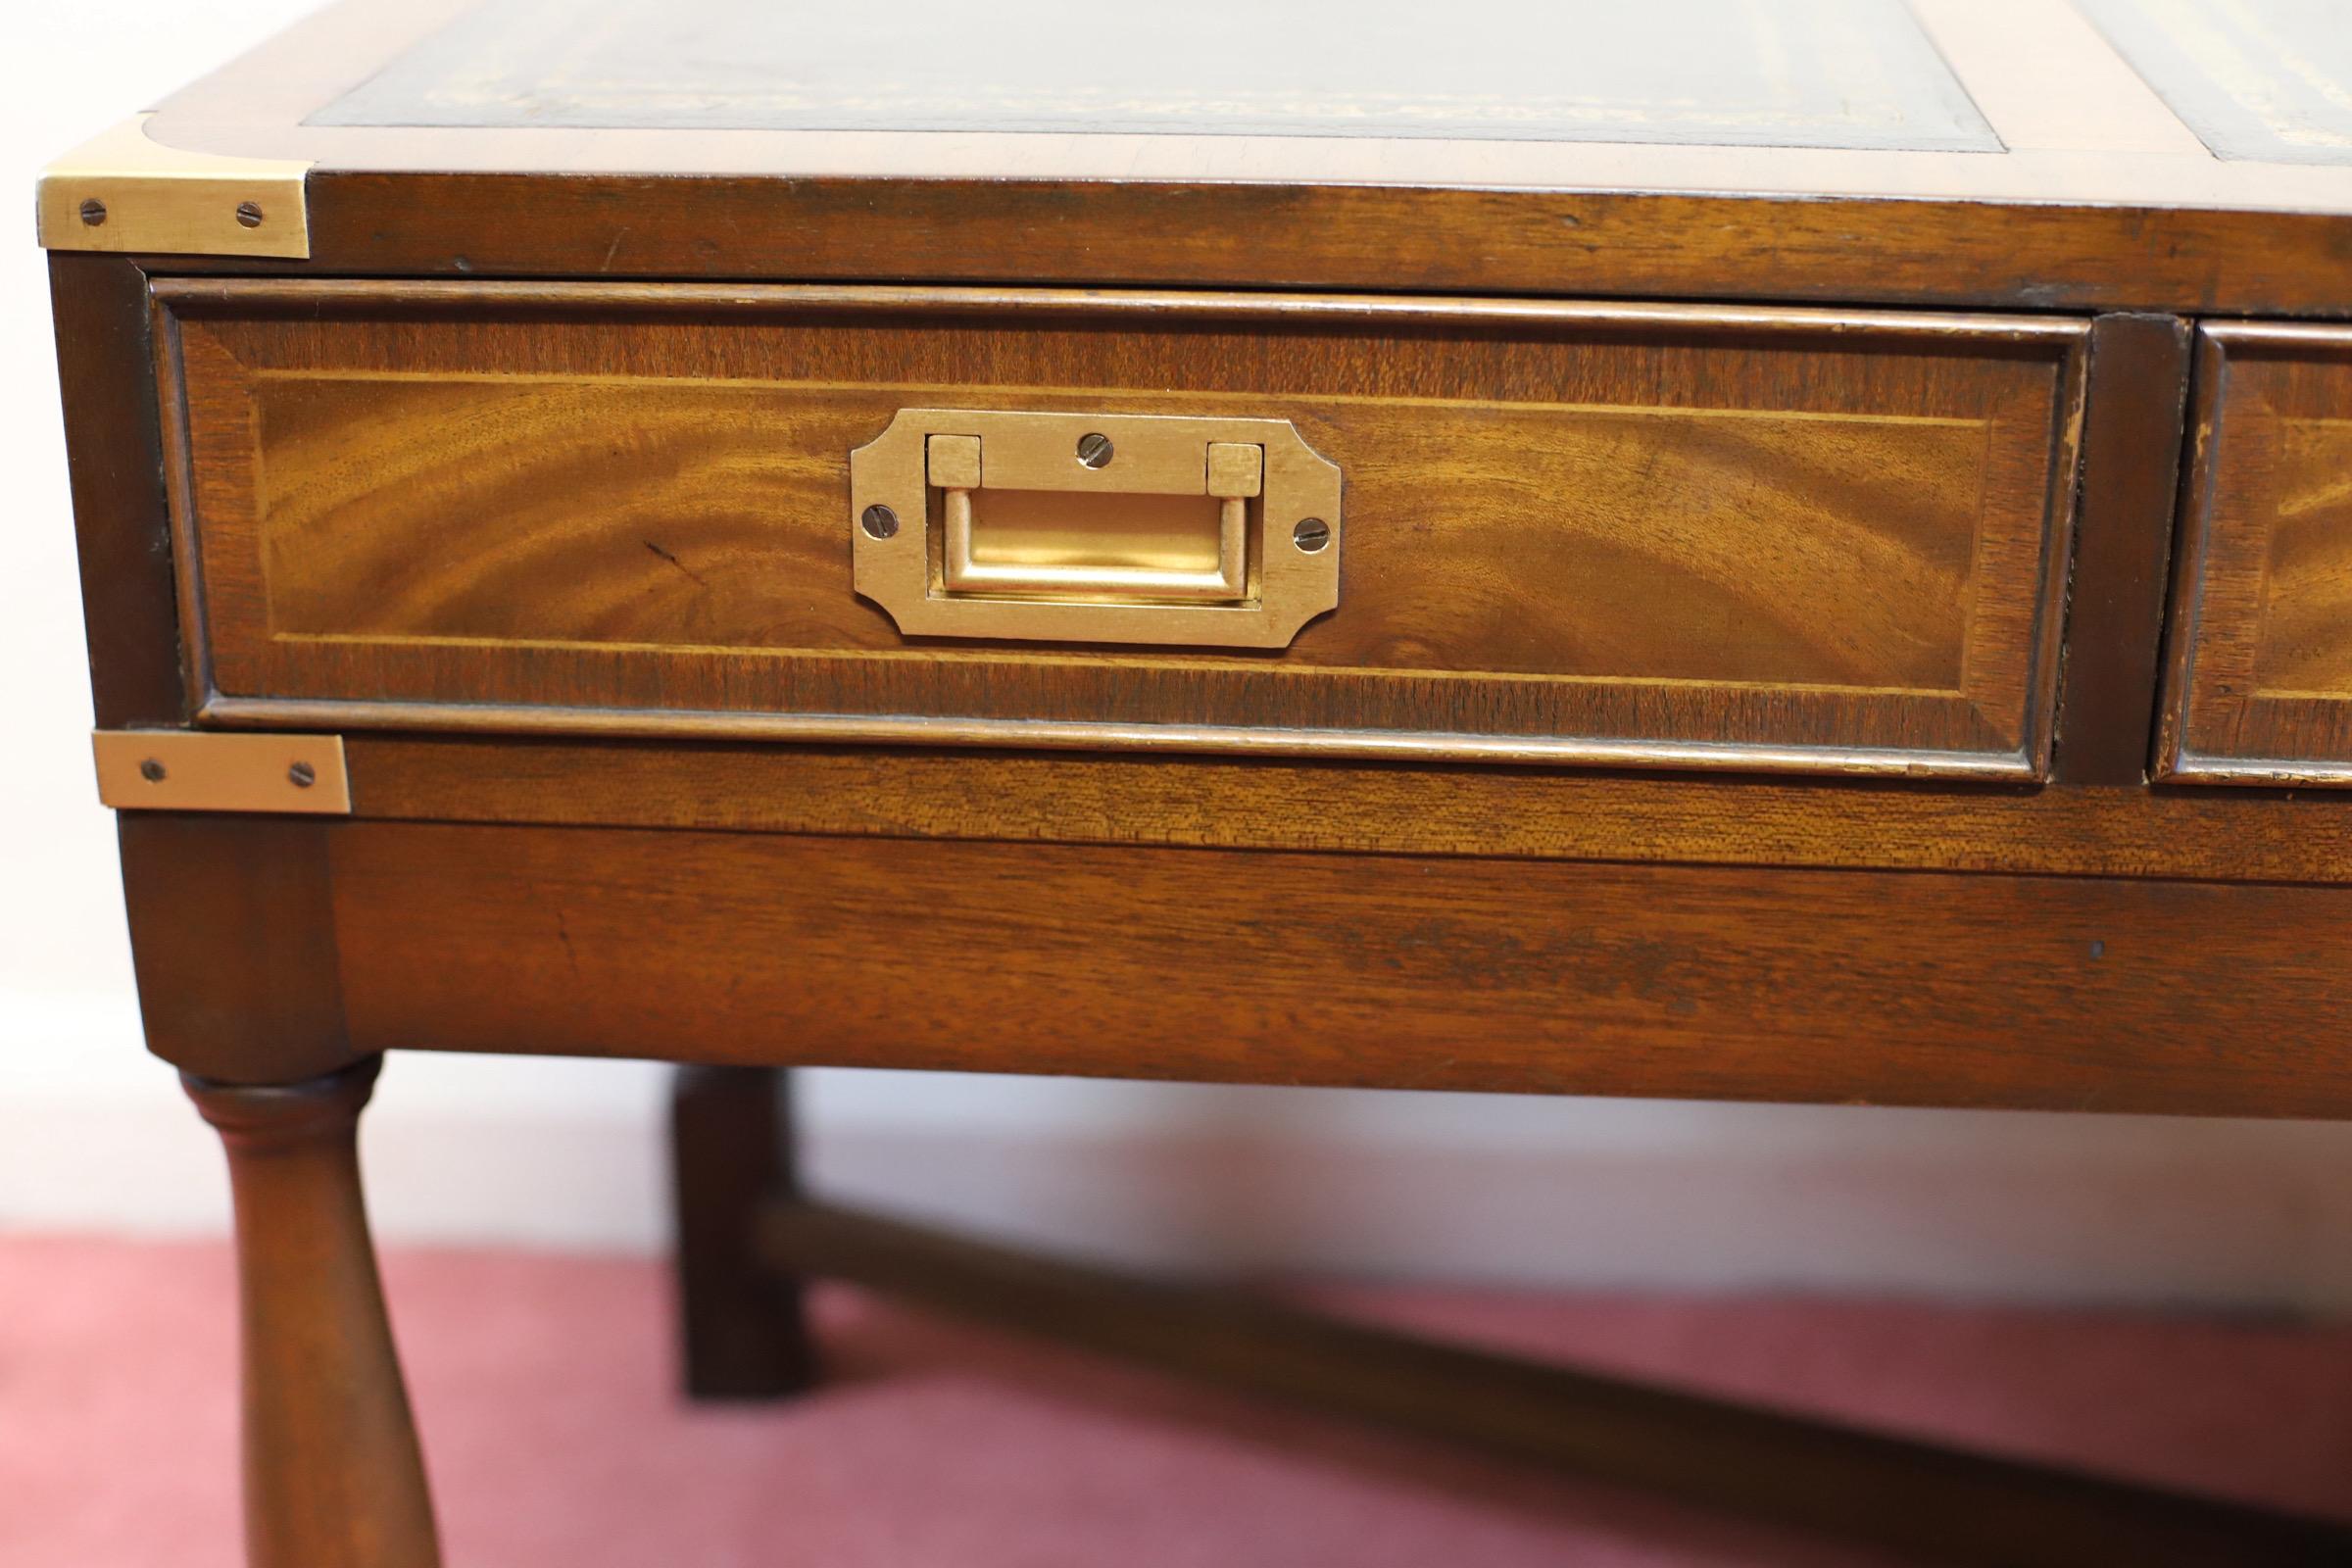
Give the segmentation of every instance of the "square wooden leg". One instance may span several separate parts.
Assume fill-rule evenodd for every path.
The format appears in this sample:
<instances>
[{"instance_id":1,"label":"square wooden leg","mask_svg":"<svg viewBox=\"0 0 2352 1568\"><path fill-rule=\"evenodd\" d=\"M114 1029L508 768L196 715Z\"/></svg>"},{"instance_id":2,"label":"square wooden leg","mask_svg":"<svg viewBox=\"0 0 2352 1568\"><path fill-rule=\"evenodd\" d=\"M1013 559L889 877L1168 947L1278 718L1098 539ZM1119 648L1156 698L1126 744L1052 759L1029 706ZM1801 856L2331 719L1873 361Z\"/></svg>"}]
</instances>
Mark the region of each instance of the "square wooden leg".
<instances>
[{"instance_id":1,"label":"square wooden leg","mask_svg":"<svg viewBox=\"0 0 2352 1568\"><path fill-rule=\"evenodd\" d=\"M798 1193L787 1072L767 1068L685 1066L674 1077L671 1104L671 1148L684 1389L695 1399L756 1400L782 1397L808 1388L816 1378L814 1351L806 1327L801 1282L762 1264L755 1252L755 1224L765 1203Z\"/></svg>"}]
</instances>

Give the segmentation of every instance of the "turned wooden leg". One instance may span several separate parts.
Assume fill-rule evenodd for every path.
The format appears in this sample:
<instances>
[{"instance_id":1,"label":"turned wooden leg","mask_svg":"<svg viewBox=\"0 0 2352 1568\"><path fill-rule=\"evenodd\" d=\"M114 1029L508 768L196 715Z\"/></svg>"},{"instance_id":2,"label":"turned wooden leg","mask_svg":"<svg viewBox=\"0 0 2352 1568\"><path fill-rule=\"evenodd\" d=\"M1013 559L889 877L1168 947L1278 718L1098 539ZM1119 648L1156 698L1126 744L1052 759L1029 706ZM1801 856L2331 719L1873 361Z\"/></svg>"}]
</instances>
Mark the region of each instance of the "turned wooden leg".
<instances>
[{"instance_id":1,"label":"turned wooden leg","mask_svg":"<svg viewBox=\"0 0 2352 1568\"><path fill-rule=\"evenodd\" d=\"M233 1194L240 1287L244 1486L248 1561L252 1568L437 1568L439 1556L429 1493L381 1293L363 1201L356 1147L357 1117L369 1097L381 1058L371 1058L334 1074L285 1086L238 1086L182 1075L188 1093L226 1146Z\"/></svg>"},{"instance_id":2,"label":"turned wooden leg","mask_svg":"<svg viewBox=\"0 0 2352 1568\"><path fill-rule=\"evenodd\" d=\"M765 1068L686 1066L673 1079L670 1127L683 1374L687 1396L700 1399L760 1399L784 1396L808 1389L816 1377L815 1357L806 1327L800 1282L778 1273L756 1254L755 1222L764 1206L797 1192L787 1072Z\"/></svg>"}]
</instances>

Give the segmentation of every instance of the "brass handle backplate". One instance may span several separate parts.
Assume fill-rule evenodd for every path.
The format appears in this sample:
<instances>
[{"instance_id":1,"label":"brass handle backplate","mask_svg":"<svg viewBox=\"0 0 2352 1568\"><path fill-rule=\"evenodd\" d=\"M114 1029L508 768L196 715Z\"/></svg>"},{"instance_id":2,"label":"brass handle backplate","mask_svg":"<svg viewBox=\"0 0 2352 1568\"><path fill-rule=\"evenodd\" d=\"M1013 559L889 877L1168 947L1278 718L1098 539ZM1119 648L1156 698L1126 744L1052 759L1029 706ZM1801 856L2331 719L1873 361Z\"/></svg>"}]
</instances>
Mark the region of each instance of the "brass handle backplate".
<instances>
[{"instance_id":1,"label":"brass handle backplate","mask_svg":"<svg viewBox=\"0 0 2352 1568\"><path fill-rule=\"evenodd\" d=\"M904 409L878 439L851 453L851 528L855 590L885 608L905 635L1252 648L1284 648L1306 621L1338 605L1341 475L1283 419Z\"/></svg>"}]
</instances>

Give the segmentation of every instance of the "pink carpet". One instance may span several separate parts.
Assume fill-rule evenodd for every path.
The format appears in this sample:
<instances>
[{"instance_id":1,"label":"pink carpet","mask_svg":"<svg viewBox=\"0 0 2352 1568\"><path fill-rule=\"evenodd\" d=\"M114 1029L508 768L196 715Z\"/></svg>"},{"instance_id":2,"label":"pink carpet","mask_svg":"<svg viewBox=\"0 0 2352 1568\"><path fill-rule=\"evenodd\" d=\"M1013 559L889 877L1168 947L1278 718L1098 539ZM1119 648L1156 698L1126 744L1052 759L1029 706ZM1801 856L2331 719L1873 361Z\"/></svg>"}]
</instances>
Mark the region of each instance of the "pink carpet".
<instances>
[{"instance_id":1,"label":"pink carpet","mask_svg":"<svg viewBox=\"0 0 2352 1568\"><path fill-rule=\"evenodd\" d=\"M793 1405L688 1409L672 1397L666 1276L651 1261L430 1250L392 1252L386 1269L455 1568L1853 1568L1875 1559L1678 1512L1630 1494L1564 1482L1179 1387L1151 1375L956 1327L842 1290L824 1291L817 1311L838 1375L825 1392ZM1345 1292L1349 1307L1434 1331L2238 1496L2352 1518L2352 1328L1897 1304L1549 1297L1415 1290ZM0 1238L0 1564L7 1568L235 1568L232 1275L221 1247Z\"/></svg>"}]
</instances>

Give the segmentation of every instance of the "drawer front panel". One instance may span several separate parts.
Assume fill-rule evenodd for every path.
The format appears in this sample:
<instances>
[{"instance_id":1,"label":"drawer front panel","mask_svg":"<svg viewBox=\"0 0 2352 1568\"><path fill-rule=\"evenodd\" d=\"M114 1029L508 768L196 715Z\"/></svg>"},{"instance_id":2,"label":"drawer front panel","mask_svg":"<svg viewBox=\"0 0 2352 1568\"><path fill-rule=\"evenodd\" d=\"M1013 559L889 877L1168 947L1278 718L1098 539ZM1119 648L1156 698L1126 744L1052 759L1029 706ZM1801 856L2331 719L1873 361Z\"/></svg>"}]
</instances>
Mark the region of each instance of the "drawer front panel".
<instances>
[{"instance_id":1,"label":"drawer front panel","mask_svg":"<svg viewBox=\"0 0 2352 1568\"><path fill-rule=\"evenodd\" d=\"M2200 332L2196 433L2177 577L2167 699L2158 757L2160 774L2186 782L2352 784L2352 330L2289 324L2214 324Z\"/></svg>"},{"instance_id":2,"label":"drawer front panel","mask_svg":"<svg viewBox=\"0 0 2352 1568\"><path fill-rule=\"evenodd\" d=\"M208 710L222 720L330 711L334 722L641 729L1406 753L1644 763L2033 775L2044 752L2082 333L2078 323L1788 312L971 292L162 282L167 394L180 412L182 546L198 558ZM1339 606L1266 653L911 638L853 588L849 458L907 409L947 408L1285 420L1344 476Z\"/></svg>"}]
</instances>

